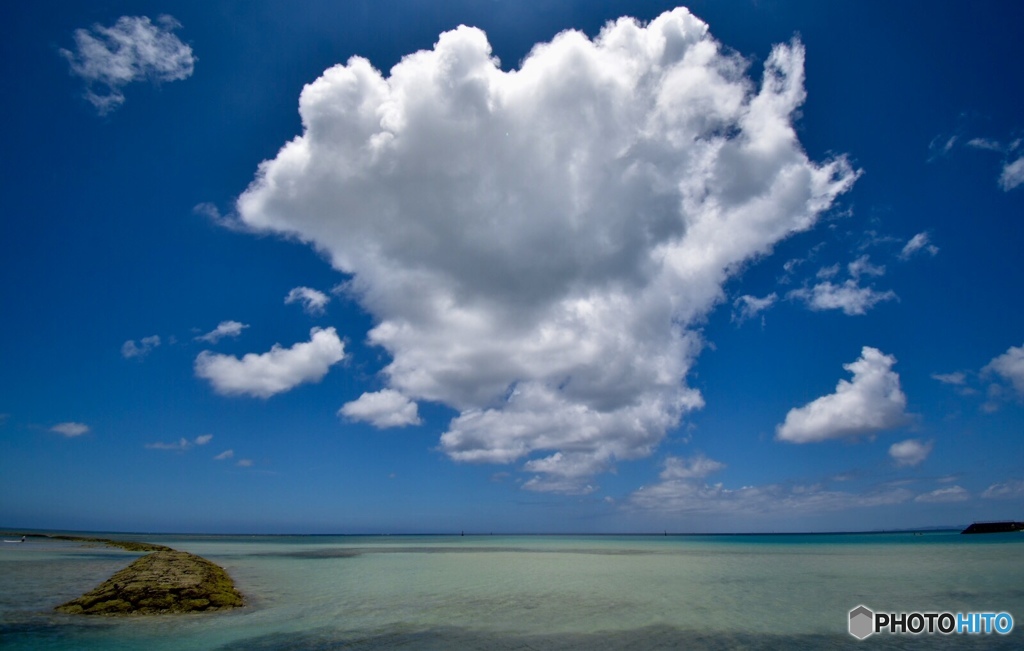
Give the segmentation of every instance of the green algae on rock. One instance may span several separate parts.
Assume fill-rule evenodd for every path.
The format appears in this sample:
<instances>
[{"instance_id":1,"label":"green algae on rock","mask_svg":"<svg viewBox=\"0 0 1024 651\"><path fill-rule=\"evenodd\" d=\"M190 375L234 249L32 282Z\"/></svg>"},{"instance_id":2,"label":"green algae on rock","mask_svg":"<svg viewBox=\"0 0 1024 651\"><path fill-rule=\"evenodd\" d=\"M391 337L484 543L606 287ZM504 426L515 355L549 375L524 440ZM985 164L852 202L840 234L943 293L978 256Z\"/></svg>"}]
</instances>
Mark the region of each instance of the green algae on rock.
<instances>
[{"instance_id":1,"label":"green algae on rock","mask_svg":"<svg viewBox=\"0 0 1024 651\"><path fill-rule=\"evenodd\" d=\"M85 595L56 607L57 611L70 614L103 615L139 615L212 611L244 606L242 596L235 587L230 577L224 569L201 557L189 553L167 549L154 552L140 558Z\"/></svg>"}]
</instances>

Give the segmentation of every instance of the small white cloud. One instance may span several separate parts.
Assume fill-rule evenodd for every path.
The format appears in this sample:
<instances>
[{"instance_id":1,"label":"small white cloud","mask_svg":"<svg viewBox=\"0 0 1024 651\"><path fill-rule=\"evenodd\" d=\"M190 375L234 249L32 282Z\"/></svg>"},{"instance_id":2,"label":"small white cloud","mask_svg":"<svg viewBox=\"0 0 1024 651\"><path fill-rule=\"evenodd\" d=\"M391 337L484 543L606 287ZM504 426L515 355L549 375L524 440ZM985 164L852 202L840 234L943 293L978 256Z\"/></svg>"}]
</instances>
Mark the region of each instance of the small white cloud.
<instances>
[{"instance_id":1,"label":"small white cloud","mask_svg":"<svg viewBox=\"0 0 1024 651\"><path fill-rule=\"evenodd\" d=\"M1011 480L994 484L988 487L982 494L982 498L993 499L1020 499L1024 498L1024 481L1018 480Z\"/></svg>"},{"instance_id":2,"label":"small white cloud","mask_svg":"<svg viewBox=\"0 0 1024 651\"><path fill-rule=\"evenodd\" d=\"M708 458L702 455L698 455L688 459L677 457L667 457L663 465L663 469L659 476L662 480L701 479L724 468L725 464Z\"/></svg>"},{"instance_id":3,"label":"small white cloud","mask_svg":"<svg viewBox=\"0 0 1024 651\"><path fill-rule=\"evenodd\" d=\"M232 356L203 351L196 357L194 369L197 376L208 380L217 392L224 395L246 395L265 398L287 391L303 383L318 382L324 377L332 365L345 358L344 345L333 326L325 329L313 328L310 332L310 341L296 344L287 349L275 344L270 351L262 354L248 353L241 359Z\"/></svg>"},{"instance_id":4,"label":"small white cloud","mask_svg":"<svg viewBox=\"0 0 1024 651\"><path fill-rule=\"evenodd\" d=\"M246 467L244 468L252 467L254 463L252 459L241 459L237 461L236 465L240 467Z\"/></svg>"},{"instance_id":5,"label":"small white cloud","mask_svg":"<svg viewBox=\"0 0 1024 651\"><path fill-rule=\"evenodd\" d=\"M1003 152L1007 150L1001 143L995 140L986 138L972 138L965 144L971 148L999 152Z\"/></svg>"},{"instance_id":6,"label":"small white cloud","mask_svg":"<svg viewBox=\"0 0 1024 651\"><path fill-rule=\"evenodd\" d=\"M234 455L233 449L228 449L213 457L217 461L232 459Z\"/></svg>"},{"instance_id":7,"label":"small white cloud","mask_svg":"<svg viewBox=\"0 0 1024 651\"><path fill-rule=\"evenodd\" d=\"M1003 379L1010 382L1018 397L1024 398L1024 345L1017 347L1010 347L1007 352L995 358L981 370L983 376L997 375Z\"/></svg>"},{"instance_id":8,"label":"small white cloud","mask_svg":"<svg viewBox=\"0 0 1024 651\"><path fill-rule=\"evenodd\" d=\"M765 311L771 307L777 301L777 293L772 293L762 298L758 298L751 295L744 295L735 299L732 320L740 323Z\"/></svg>"},{"instance_id":9,"label":"small white cloud","mask_svg":"<svg viewBox=\"0 0 1024 651\"><path fill-rule=\"evenodd\" d=\"M54 425L50 430L50 431L61 434L69 438L80 436L90 431L90 427L82 423L74 422L65 422Z\"/></svg>"},{"instance_id":10,"label":"small white cloud","mask_svg":"<svg viewBox=\"0 0 1024 651\"><path fill-rule=\"evenodd\" d=\"M352 420L369 422L379 428L401 427L420 424L417 404L398 392L390 389L380 391L363 393L357 400L347 403L339 410L338 415L343 416Z\"/></svg>"},{"instance_id":11,"label":"small white cloud","mask_svg":"<svg viewBox=\"0 0 1024 651\"><path fill-rule=\"evenodd\" d=\"M128 340L122 345L121 352L122 356L127 359L134 359L132 358L142 359L161 344L161 338L156 335L142 338L138 344L133 340Z\"/></svg>"},{"instance_id":12,"label":"small white cloud","mask_svg":"<svg viewBox=\"0 0 1024 651\"><path fill-rule=\"evenodd\" d=\"M787 296L802 300L814 311L820 311L832 309L840 309L847 315L864 315L871 308L881 302L896 299L896 294L892 291L879 292L869 287L860 287L856 280L849 279L839 286L829 281L817 284L811 289L803 288L791 291Z\"/></svg>"},{"instance_id":13,"label":"small white cloud","mask_svg":"<svg viewBox=\"0 0 1024 651\"><path fill-rule=\"evenodd\" d=\"M916 466L926 459L930 454L933 448L934 441L923 442L917 439L909 439L904 441L892 444L889 449L889 454L899 466Z\"/></svg>"},{"instance_id":14,"label":"small white cloud","mask_svg":"<svg viewBox=\"0 0 1024 651\"><path fill-rule=\"evenodd\" d=\"M776 427L776 439L793 443L804 443L851 437L900 427L909 420L905 412L906 398L900 387L899 375L891 370L897 359L874 348L865 346L858 361L843 366L854 375L852 381L839 380L835 393L820 397L805 406L789 410L784 423Z\"/></svg>"},{"instance_id":15,"label":"small white cloud","mask_svg":"<svg viewBox=\"0 0 1024 651\"><path fill-rule=\"evenodd\" d=\"M173 17L164 15L159 17L155 24L147 17L122 16L110 28L95 24L90 30L79 29L74 32L75 50L60 49L60 54L69 62L71 72L86 82L86 98L103 115L119 107L125 100L122 88L132 82L147 80L158 82L180 80L191 76L196 59L190 47L178 39L172 32L182 26Z\"/></svg>"},{"instance_id":16,"label":"small white cloud","mask_svg":"<svg viewBox=\"0 0 1024 651\"><path fill-rule=\"evenodd\" d=\"M882 276L885 274L885 267L871 264L869 256L865 254L848 264L848 272L853 279L859 279L861 275Z\"/></svg>"},{"instance_id":17,"label":"small white cloud","mask_svg":"<svg viewBox=\"0 0 1024 651\"><path fill-rule=\"evenodd\" d=\"M323 315L326 304L330 301L330 297L321 291L307 287L301 286L290 290L284 300L285 304L300 303L306 313L314 316Z\"/></svg>"},{"instance_id":18,"label":"small white cloud","mask_svg":"<svg viewBox=\"0 0 1024 651\"><path fill-rule=\"evenodd\" d=\"M816 273L816 279L823 280L830 279L836 276L840 270L840 265L837 263L827 267L820 268Z\"/></svg>"},{"instance_id":19,"label":"small white cloud","mask_svg":"<svg viewBox=\"0 0 1024 651\"><path fill-rule=\"evenodd\" d=\"M185 451L190 449L195 446L202 446L207 444L213 437L213 435L208 434L198 436L192 442L183 437L176 442L171 443L161 442L157 442L145 444L145 449L150 449L174 451Z\"/></svg>"},{"instance_id":20,"label":"small white cloud","mask_svg":"<svg viewBox=\"0 0 1024 651\"><path fill-rule=\"evenodd\" d=\"M1024 181L1024 155L1014 161L1005 164L1001 173L999 181L1000 187L1005 191L1011 190L1021 185Z\"/></svg>"},{"instance_id":21,"label":"small white cloud","mask_svg":"<svg viewBox=\"0 0 1024 651\"><path fill-rule=\"evenodd\" d=\"M930 238L927 232L921 232L912 237L904 246L899 255L900 260L907 260L919 251L923 250L934 256L939 252L939 248L930 243Z\"/></svg>"},{"instance_id":22,"label":"small white cloud","mask_svg":"<svg viewBox=\"0 0 1024 651\"><path fill-rule=\"evenodd\" d=\"M171 443L161 442L148 443L143 446L147 449L165 450L176 451L184 451L189 449L193 446L188 440L183 437L176 442Z\"/></svg>"},{"instance_id":23,"label":"small white cloud","mask_svg":"<svg viewBox=\"0 0 1024 651\"><path fill-rule=\"evenodd\" d=\"M961 386L965 384L966 380L966 375L962 372L952 372L954 373L942 374L936 373L931 375L931 378L948 385Z\"/></svg>"},{"instance_id":24,"label":"small white cloud","mask_svg":"<svg viewBox=\"0 0 1024 651\"><path fill-rule=\"evenodd\" d=\"M930 492L919 495L914 499L915 502L930 503L941 503L962 502L968 500L970 496L969 492L957 484L950 487L937 489Z\"/></svg>"},{"instance_id":25,"label":"small white cloud","mask_svg":"<svg viewBox=\"0 0 1024 651\"><path fill-rule=\"evenodd\" d=\"M214 330L204 335L195 337L195 340L207 342L213 344L226 337L238 337L244 329L250 326L236 321L230 320L221 322Z\"/></svg>"}]
</instances>

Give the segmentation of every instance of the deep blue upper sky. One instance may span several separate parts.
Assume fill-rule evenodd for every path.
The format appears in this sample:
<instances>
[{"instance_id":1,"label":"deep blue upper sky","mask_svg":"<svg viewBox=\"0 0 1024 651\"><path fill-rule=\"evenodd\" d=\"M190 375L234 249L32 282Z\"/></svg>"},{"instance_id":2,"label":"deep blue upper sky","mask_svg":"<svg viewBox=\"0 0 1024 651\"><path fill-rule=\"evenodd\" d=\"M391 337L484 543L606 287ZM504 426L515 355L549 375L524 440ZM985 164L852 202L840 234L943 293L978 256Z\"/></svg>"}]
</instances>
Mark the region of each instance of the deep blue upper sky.
<instances>
[{"instance_id":1,"label":"deep blue upper sky","mask_svg":"<svg viewBox=\"0 0 1024 651\"><path fill-rule=\"evenodd\" d=\"M1019 518L1024 496L1024 78L1023 5L1001 2L693 2L689 14L662 2L466 2L187 2L24 3L3 9L2 209L0 241L0 526L108 530L239 532L544 532L838 530L963 524L976 519Z\"/></svg>"}]
</instances>

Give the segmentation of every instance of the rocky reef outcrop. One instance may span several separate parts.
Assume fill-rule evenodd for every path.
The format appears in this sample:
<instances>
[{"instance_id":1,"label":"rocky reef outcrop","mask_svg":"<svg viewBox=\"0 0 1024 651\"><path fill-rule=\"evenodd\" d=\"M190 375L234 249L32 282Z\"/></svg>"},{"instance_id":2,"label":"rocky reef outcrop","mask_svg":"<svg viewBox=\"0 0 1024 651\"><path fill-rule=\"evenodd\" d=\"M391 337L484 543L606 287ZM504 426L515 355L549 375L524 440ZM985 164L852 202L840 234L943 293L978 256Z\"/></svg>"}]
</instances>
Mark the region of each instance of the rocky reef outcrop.
<instances>
[{"instance_id":1,"label":"rocky reef outcrop","mask_svg":"<svg viewBox=\"0 0 1024 651\"><path fill-rule=\"evenodd\" d=\"M202 557L164 547L139 558L88 593L57 607L57 611L72 614L101 615L140 615L213 611L243 606L243 598L224 569Z\"/></svg>"}]
</instances>

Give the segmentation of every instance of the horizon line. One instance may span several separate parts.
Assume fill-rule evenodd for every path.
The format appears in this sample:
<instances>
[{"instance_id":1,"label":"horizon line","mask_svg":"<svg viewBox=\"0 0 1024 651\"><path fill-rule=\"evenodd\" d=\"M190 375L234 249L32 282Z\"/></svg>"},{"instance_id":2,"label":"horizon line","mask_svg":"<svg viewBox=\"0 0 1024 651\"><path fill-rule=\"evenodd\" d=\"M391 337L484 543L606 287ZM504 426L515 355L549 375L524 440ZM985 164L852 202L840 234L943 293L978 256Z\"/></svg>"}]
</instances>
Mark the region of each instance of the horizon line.
<instances>
[{"instance_id":1,"label":"horizon line","mask_svg":"<svg viewBox=\"0 0 1024 651\"><path fill-rule=\"evenodd\" d=\"M843 535L962 531L967 525L940 525L934 526L886 529L816 531L736 531L706 532L616 532L508 532L468 531L420 532L299 533L239 532L234 533L185 531L128 531L27 528L0 528L0 536L26 536L47 537L51 534L111 534L119 536L197 536L220 537L383 537L400 536L404 537L425 536L448 537L529 536L572 536L585 537L589 536L672 537L745 536Z\"/></svg>"}]
</instances>

